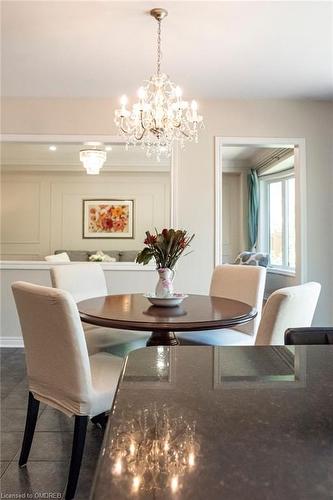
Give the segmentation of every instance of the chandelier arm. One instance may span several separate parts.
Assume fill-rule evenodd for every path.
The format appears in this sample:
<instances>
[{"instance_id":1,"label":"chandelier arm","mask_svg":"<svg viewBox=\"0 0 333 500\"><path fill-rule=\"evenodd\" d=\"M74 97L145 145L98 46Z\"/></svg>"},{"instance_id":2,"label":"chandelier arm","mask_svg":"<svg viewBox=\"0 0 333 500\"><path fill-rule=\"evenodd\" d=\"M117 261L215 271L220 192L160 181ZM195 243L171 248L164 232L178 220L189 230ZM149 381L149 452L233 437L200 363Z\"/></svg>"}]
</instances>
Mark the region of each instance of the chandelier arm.
<instances>
[{"instance_id":1,"label":"chandelier arm","mask_svg":"<svg viewBox=\"0 0 333 500\"><path fill-rule=\"evenodd\" d=\"M188 134L185 132L180 128L179 127L180 132L187 138L191 137L190 136L190 134Z\"/></svg>"},{"instance_id":2,"label":"chandelier arm","mask_svg":"<svg viewBox=\"0 0 333 500\"><path fill-rule=\"evenodd\" d=\"M175 123L172 125L176 128L180 128L182 124L182 121L177 122L179 123Z\"/></svg>"},{"instance_id":3,"label":"chandelier arm","mask_svg":"<svg viewBox=\"0 0 333 500\"><path fill-rule=\"evenodd\" d=\"M151 115L152 117L153 125L152 129L156 130L157 128L156 118L152 115Z\"/></svg>"},{"instance_id":4,"label":"chandelier arm","mask_svg":"<svg viewBox=\"0 0 333 500\"><path fill-rule=\"evenodd\" d=\"M185 137L189 138L190 136L190 134L188 134L181 129L182 123L183 122L179 122L179 124L178 125L174 125L175 128L179 129L179 130Z\"/></svg>"},{"instance_id":5,"label":"chandelier arm","mask_svg":"<svg viewBox=\"0 0 333 500\"><path fill-rule=\"evenodd\" d=\"M125 134L129 134L130 132L127 128L127 130L122 127L124 126L120 125L120 130Z\"/></svg>"},{"instance_id":6,"label":"chandelier arm","mask_svg":"<svg viewBox=\"0 0 333 500\"><path fill-rule=\"evenodd\" d=\"M150 129L152 133L156 134L155 135L159 134L160 130L159 132L158 128L154 128L156 127Z\"/></svg>"},{"instance_id":7,"label":"chandelier arm","mask_svg":"<svg viewBox=\"0 0 333 500\"><path fill-rule=\"evenodd\" d=\"M121 120L119 126L120 130L125 134L129 134L130 133L130 129L129 128L125 129L123 125L124 121L124 117L121 117Z\"/></svg>"},{"instance_id":8,"label":"chandelier arm","mask_svg":"<svg viewBox=\"0 0 333 500\"><path fill-rule=\"evenodd\" d=\"M134 135L136 141L141 141L145 134L147 130L148 129L143 128L143 129L142 133L139 137L135 135L135 137Z\"/></svg>"},{"instance_id":9,"label":"chandelier arm","mask_svg":"<svg viewBox=\"0 0 333 500\"><path fill-rule=\"evenodd\" d=\"M140 123L143 130L146 131L147 129L148 128L144 126L143 117L143 112L141 109L140 114Z\"/></svg>"}]
</instances>

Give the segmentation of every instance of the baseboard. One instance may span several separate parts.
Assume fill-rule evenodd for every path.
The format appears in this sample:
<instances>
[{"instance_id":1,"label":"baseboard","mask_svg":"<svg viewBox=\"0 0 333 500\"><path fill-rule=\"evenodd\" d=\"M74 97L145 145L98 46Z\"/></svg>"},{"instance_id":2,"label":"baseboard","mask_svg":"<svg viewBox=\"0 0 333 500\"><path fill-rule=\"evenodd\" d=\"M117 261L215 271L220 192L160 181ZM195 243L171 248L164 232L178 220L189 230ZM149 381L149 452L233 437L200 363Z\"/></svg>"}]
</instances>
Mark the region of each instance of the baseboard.
<instances>
[{"instance_id":1,"label":"baseboard","mask_svg":"<svg viewBox=\"0 0 333 500\"><path fill-rule=\"evenodd\" d=\"M24 347L23 338L21 337L9 337L3 336L5 337L0 337L0 348L20 348Z\"/></svg>"}]
</instances>

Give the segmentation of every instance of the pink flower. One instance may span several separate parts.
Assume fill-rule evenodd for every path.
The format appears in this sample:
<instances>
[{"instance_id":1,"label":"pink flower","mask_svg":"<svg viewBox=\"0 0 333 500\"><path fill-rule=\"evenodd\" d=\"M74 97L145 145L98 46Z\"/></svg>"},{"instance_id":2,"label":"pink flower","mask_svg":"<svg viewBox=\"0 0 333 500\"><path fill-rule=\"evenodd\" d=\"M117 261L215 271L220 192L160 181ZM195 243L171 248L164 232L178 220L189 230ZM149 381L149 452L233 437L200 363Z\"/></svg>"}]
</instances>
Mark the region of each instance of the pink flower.
<instances>
[{"instance_id":1,"label":"pink flower","mask_svg":"<svg viewBox=\"0 0 333 500\"><path fill-rule=\"evenodd\" d=\"M107 218L105 217L102 221L102 225L103 229L111 229L114 225L114 224L111 218Z\"/></svg>"},{"instance_id":2,"label":"pink flower","mask_svg":"<svg viewBox=\"0 0 333 500\"><path fill-rule=\"evenodd\" d=\"M113 222L113 227L115 231L123 231L125 226L124 221L119 219Z\"/></svg>"}]
</instances>

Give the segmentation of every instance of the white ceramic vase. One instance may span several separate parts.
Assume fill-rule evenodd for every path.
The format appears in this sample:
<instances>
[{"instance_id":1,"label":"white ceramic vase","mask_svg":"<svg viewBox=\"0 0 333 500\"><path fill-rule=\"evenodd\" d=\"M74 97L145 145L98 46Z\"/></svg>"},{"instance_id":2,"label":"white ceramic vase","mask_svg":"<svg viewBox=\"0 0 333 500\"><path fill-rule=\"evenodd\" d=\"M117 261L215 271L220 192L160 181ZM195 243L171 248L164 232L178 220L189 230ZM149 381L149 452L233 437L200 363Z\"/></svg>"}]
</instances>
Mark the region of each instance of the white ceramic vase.
<instances>
[{"instance_id":1,"label":"white ceramic vase","mask_svg":"<svg viewBox=\"0 0 333 500\"><path fill-rule=\"evenodd\" d=\"M161 268L157 270L159 277L159 278L158 282L156 286L155 293L156 297L163 298L169 297L173 295L173 281L175 273L174 271L168 268Z\"/></svg>"}]
</instances>

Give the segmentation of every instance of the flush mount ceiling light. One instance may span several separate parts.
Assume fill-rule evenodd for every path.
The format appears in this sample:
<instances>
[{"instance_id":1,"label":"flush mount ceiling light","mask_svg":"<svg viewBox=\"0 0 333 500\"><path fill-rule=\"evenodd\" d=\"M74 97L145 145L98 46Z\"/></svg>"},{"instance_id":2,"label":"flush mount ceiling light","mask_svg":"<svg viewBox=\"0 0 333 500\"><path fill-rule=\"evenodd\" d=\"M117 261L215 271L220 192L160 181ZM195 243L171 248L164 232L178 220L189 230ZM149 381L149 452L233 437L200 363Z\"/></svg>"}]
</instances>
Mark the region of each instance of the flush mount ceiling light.
<instances>
[{"instance_id":1,"label":"flush mount ceiling light","mask_svg":"<svg viewBox=\"0 0 333 500\"><path fill-rule=\"evenodd\" d=\"M180 141L182 148L186 140L198 142L198 128L203 126L202 117L198 113L198 106L195 100L190 104L182 99L182 89L173 83L166 74L161 72L161 22L169 13L163 8L155 8L149 12L158 22L157 41L157 71L138 91L139 101L133 105L132 110L128 110L126 106L128 101L125 94L120 98L121 108L115 111L115 122L119 129L121 134L127 138L127 145L140 143L146 150L147 156L155 153L159 161L161 154L171 155L174 140Z\"/></svg>"},{"instance_id":2,"label":"flush mount ceiling light","mask_svg":"<svg viewBox=\"0 0 333 500\"><path fill-rule=\"evenodd\" d=\"M100 173L100 170L103 166L106 160L107 156L106 152L100 143L93 142L85 143L85 147L80 151L80 160L83 164L84 167L89 175L96 175Z\"/></svg>"},{"instance_id":3,"label":"flush mount ceiling light","mask_svg":"<svg viewBox=\"0 0 333 500\"><path fill-rule=\"evenodd\" d=\"M49 148L50 151L56 151L57 150L57 146L53 145L50 145Z\"/></svg>"}]
</instances>

